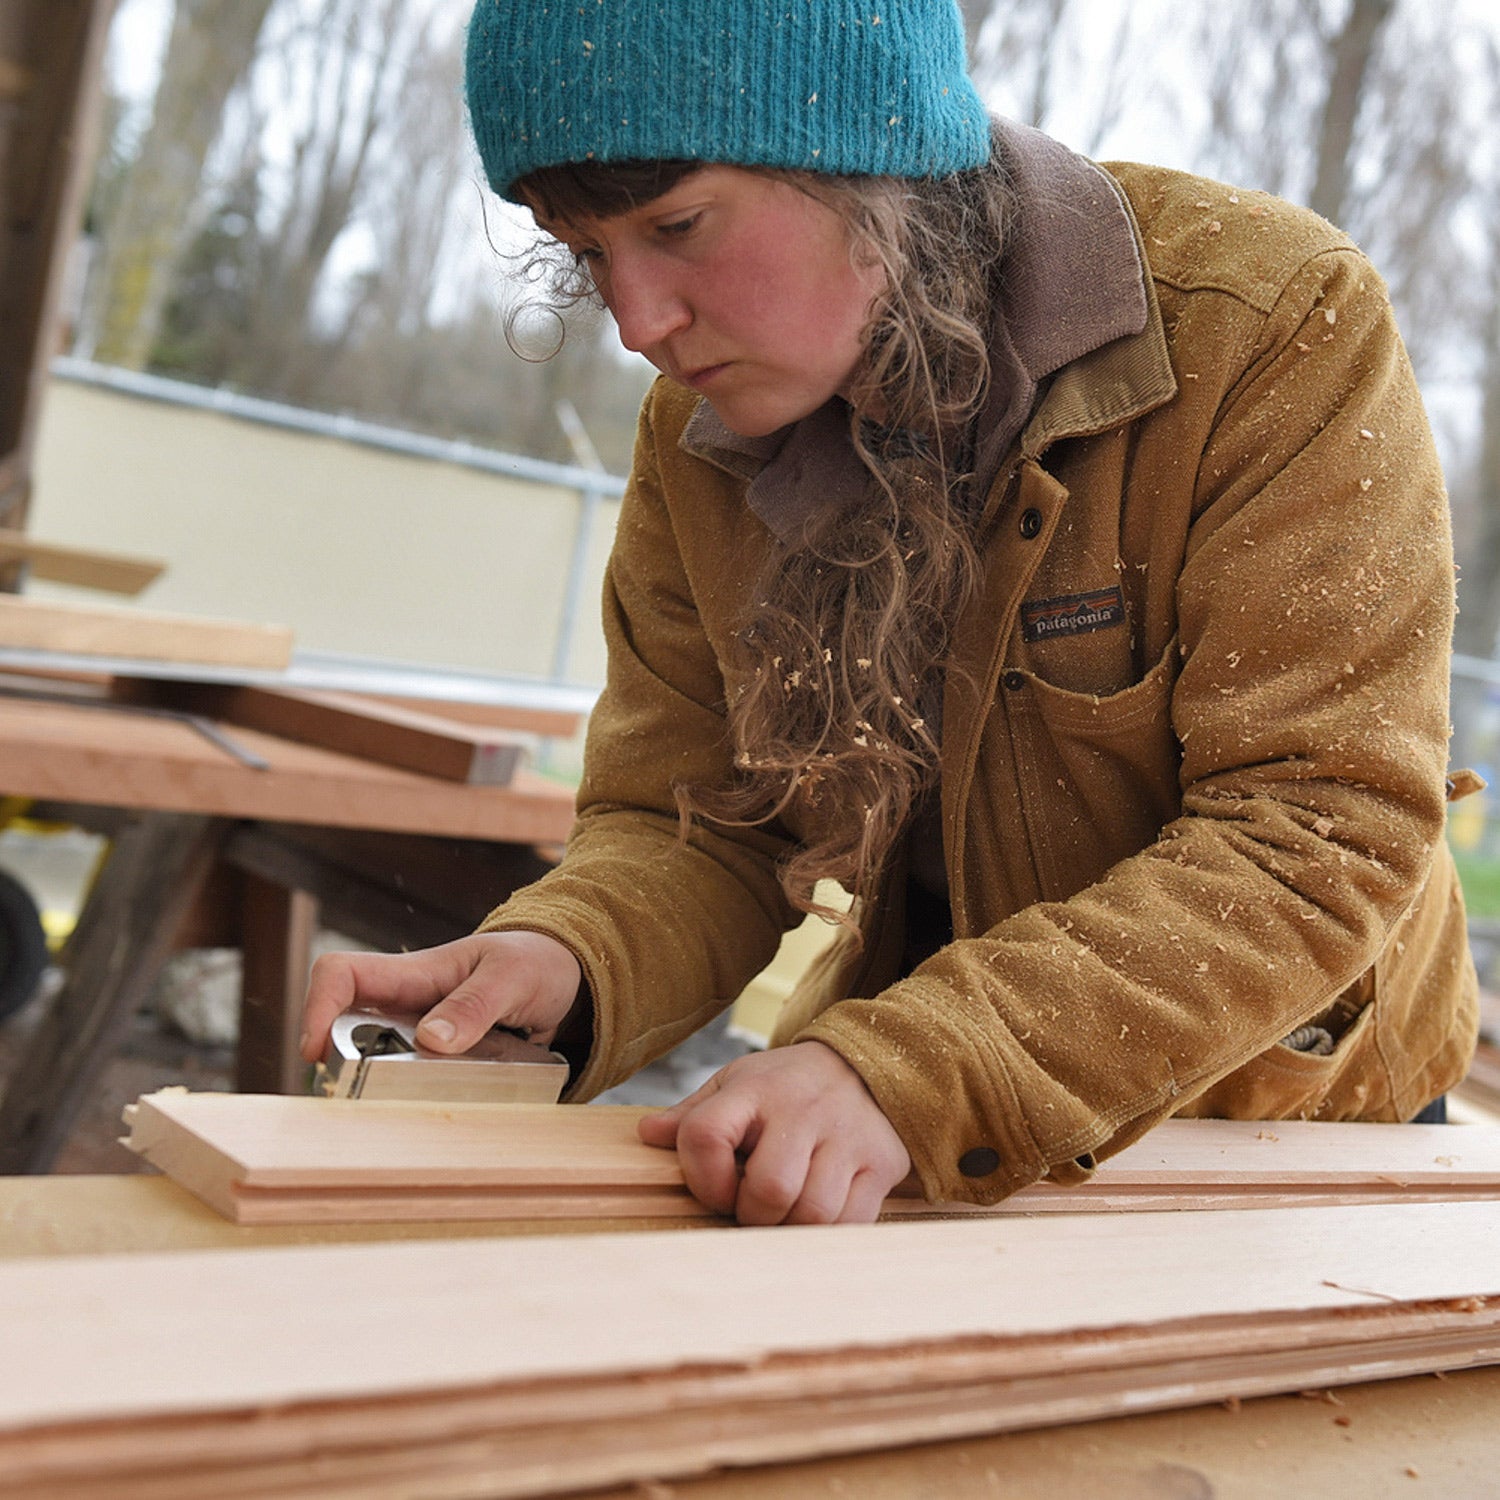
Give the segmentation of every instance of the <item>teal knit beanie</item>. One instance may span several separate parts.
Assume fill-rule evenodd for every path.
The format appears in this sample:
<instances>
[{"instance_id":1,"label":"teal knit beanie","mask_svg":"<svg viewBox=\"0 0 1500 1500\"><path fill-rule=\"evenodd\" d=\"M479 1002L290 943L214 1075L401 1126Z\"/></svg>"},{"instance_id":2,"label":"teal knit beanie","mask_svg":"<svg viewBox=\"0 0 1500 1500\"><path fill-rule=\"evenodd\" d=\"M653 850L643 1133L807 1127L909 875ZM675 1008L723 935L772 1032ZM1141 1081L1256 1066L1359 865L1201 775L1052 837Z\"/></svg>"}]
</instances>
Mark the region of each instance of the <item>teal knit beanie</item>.
<instances>
[{"instance_id":1,"label":"teal knit beanie","mask_svg":"<svg viewBox=\"0 0 1500 1500\"><path fill-rule=\"evenodd\" d=\"M964 32L955 0L478 0L468 32L466 83L471 124L489 182L500 195L513 198L515 181L534 170L563 163L682 159L838 173L930 177L981 166L989 156L988 116L965 72Z\"/></svg>"}]
</instances>

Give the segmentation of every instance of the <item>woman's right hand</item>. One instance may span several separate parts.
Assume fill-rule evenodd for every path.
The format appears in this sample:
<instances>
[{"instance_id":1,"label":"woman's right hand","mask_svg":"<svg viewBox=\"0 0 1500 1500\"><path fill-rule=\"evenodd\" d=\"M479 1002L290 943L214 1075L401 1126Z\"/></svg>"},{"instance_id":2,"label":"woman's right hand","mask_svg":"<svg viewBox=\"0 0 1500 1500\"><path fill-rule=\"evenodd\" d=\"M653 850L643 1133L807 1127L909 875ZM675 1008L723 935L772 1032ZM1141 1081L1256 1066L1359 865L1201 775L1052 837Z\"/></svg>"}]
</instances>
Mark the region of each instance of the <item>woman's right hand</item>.
<instances>
[{"instance_id":1,"label":"woman's right hand","mask_svg":"<svg viewBox=\"0 0 1500 1500\"><path fill-rule=\"evenodd\" d=\"M348 1009L372 1007L394 1012L426 1013L416 1029L419 1042L432 1052L459 1054L474 1046L495 1024L528 1028L537 1043L549 1043L576 1000L583 975L577 959L563 944L538 932L478 933L437 947L402 954L332 953L319 957L313 965L303 1011L300 1053L309 1063L323 1057L334 1020Z\"/></svg>"}]
</instances>

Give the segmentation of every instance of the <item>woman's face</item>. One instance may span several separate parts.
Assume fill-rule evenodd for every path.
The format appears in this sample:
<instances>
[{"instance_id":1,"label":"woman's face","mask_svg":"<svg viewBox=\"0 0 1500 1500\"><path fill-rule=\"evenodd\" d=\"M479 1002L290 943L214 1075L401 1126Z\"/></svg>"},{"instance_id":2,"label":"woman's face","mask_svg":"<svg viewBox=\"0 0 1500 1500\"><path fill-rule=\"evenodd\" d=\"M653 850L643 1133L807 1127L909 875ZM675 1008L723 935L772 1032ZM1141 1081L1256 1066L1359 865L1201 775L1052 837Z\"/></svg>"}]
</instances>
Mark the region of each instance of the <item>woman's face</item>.
<instances>
[{"instance_id":1,"label":"woman's face","mask_svg":"<svg viewBox=\"0 0 1500 1500\"><path fill-rule=\"evenodd\" d=\"M649 204L601 221L542 227L563 242L587 267L626 347L643 354L665 375L705 395L728 428L745 436L765 435L810 414L847 387L861 352L861 333L885 277L878 267L857 267L851 258L847 226L833 209L783 180L735 167L711 165L691 173Z\"/></svg>"}]
</instances>

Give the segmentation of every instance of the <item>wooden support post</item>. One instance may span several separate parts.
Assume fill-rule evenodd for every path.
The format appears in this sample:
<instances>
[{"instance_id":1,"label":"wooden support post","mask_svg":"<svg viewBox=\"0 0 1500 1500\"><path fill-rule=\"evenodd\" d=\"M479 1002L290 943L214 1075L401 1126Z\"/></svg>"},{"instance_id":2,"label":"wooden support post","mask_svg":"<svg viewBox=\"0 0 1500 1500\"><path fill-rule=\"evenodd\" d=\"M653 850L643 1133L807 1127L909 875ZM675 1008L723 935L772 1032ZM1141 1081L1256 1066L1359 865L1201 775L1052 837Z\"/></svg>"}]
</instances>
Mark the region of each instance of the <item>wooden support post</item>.
<instances>
[{"instance_id":1,"label":"wooden support post","mask_svg":"<svg viewBox=\"0 0 1500 1500\"><path fill-rule=\"evenodd\" d=\"M306 1092L306 1067L298 1055L299 1019L311 955L311 942L318 915L318 899L307 891L290 888L246 872L241 910L242 990L235 1087L240 1093L295 1094Z\"/></svg>"},{"instance_id":2,"label":"wooden support post","mask_svg":"<svg viewBox=\"0 0 1500 1500\"><path fill-rule=\"evenodd\" d=\"M0 325L6 329L6 350L0 362L0 525L23 527L29 486L29 466L41 394L53 353L65 258L76 234L102 106L99 80L112 0L18 0L0 7Z\"/></svg>"},{"instance_id":3,"label":"wooden support post","mask_svg":"<svg viewBox=\"0 0 1500 1500\"><path fill-rule=\"evenodd\" d=\"M200 815L153 813L134 818L116 834L111 853L64 955L69 977L16 1064L0 1104L0 1175L48 1171L93 1083L119 1045L167 955L184 912L211 865L228 823Z\"/></svg>"}]
</instances>

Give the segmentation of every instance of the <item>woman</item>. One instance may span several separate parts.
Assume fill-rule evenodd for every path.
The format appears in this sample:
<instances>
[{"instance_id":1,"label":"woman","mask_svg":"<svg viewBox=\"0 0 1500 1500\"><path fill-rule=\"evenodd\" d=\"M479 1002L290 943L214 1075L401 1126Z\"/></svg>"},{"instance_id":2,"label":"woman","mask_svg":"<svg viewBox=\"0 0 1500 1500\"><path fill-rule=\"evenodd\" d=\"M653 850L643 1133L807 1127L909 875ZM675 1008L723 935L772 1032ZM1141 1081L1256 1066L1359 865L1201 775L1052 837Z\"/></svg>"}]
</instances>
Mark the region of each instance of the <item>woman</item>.
<instances>
[{"instance_id":1,"label":"woman","mask_svg":"<svg viewBox=\"0 0 1500 1500\"><path fill-rule=\"evenodd\" d=\"M615 317L623 342L656 364L605 592L609 680L591 724L577 826L559 869L497 909L473 938L420 954L322 960L309 988L304 1053L317 1055L333 1016L354 1002L426 1009L421 1038L436 1050L463 1050L496 1021L529 1026L574 1061L570 1098L590 1098L669 1048L726 1006L830 876L854 894L846 932L788 1003L771 1051L737 1061L641 1133L678 1151L695 1195L746 1223L866 1220L912 1168L929 1199L991 1201L1044 1176L1072 1181L1169 1114L1408 1120L1463 1075L1477 1011L1458 886L1443 841L1452 562L1445 496L1420 403L1379 277L1332 226L1274 199L1143 166L1101 170L1038 134L988 120L963 72L962 30L953 0L911 0L884 11L848 0L592 0L584 6L481 0L470 28L470 119L492 187L530 209Z\"/></svg>"}]
</instances>

